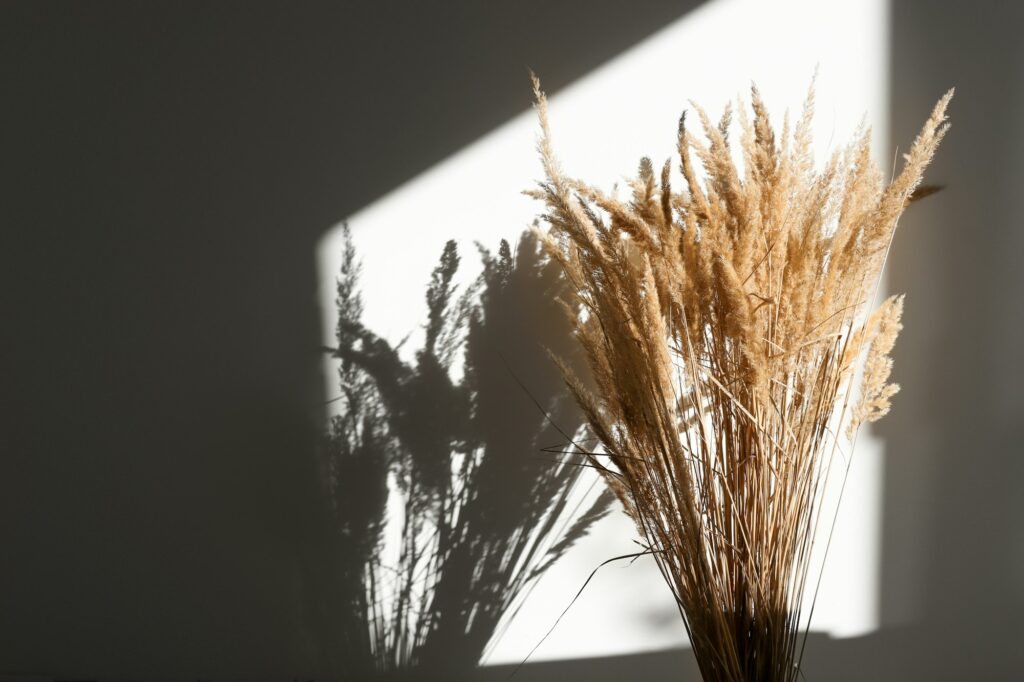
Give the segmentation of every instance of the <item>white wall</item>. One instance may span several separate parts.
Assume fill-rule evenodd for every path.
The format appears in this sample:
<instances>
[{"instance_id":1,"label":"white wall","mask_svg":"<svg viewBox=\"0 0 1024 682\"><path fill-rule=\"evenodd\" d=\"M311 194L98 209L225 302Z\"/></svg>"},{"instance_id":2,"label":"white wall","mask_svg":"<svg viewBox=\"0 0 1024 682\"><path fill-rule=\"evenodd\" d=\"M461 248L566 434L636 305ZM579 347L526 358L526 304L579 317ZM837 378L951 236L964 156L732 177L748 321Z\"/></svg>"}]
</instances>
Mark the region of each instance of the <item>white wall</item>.
<instances>
[{"instance_id":1,"label":"white wall","mask_svg":"<svg viewBox=\"0 0 1024 682\"><path fill-rule=\"evenodd\" d=\"M893 158L887 142L888 5L885 0L855 2L715 0L684 17L549 98L555 146L567 172L607 188L634 171L640 156L649 155L657 164L674 152L677 120L691 98L716 115L728 99L747 94L750 81L756 81L780 128L784 107L798 114L815 66L819 67L816 128L819 156L844 143L864 115L875 130L876 159L888 170ZM424 318L423 289L446 239L459 239L467 272L475 257L474 240L493 249L501 237L513 238L531 222L539 207L518 192L531 186L541 171L534 149L536 126L524 67L523 113L348 219L364 263L365 323L394 342L418 328ZM606 655L674 646L686 639L675 606L650 560L605 567L543 646L533 655L534 660ZM878 513L882 444L861 434L812 627L840 636L865 632L877 626ZM546 631L594 567L609 557L635 551L633 527L622 515L612 515L545 577L491 656L494 663L520 660ZM334 330L333 285L341 254L337 230L323 238L318 253L326 343ZM328 397L337 394L334 372L325 372Z\"/></svg>"}]
</instances>

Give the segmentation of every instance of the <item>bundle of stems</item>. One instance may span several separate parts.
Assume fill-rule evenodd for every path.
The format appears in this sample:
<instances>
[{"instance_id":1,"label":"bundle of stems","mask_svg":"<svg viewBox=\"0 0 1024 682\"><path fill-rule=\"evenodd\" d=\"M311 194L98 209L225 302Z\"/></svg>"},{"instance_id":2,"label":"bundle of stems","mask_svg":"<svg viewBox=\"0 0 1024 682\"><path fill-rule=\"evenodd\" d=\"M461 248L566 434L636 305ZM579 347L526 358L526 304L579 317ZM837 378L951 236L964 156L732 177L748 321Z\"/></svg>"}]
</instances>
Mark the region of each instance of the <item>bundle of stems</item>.
<instances>
[{"instance_id":1,"label":"bundle of stems","mask_svg":"<svg viewBox=\"0 0 1024 682\"><path fill-rule=\"evenodd\" d=\"M752 117L739 106L739 144L729 137L733 127L731 106L716 124L695 104L704 139L694 136L681 118L677 138L683 190L673 189L671 160L656 172L649 159L643 159L627 200L565 176L552 151L546 98L534 76L534 92L542 130L538 146L546 178L528 193L544 202L547 230L538 231L548 253L560 263L575 295L568 312L587 358L593 391L567 366L562 371L602 449L586 456L622 502L675 597L703 677L714 681L798 680L799 636L816 530L824 518L823 494L832 462L851 443L859 424L884 416L897 386L889 383L891 349L900 327L902 297L892 297L870 311L898 217L919 192L920 179L948 127L943 121L952 90L940 100L911 147L901 172L887 185L870 157L870 131L862 126L851 143L816 171L812 151L813 84L794 130L787 120L777 136L756 86L751 91Z\"/></svg>"}]
</instances>

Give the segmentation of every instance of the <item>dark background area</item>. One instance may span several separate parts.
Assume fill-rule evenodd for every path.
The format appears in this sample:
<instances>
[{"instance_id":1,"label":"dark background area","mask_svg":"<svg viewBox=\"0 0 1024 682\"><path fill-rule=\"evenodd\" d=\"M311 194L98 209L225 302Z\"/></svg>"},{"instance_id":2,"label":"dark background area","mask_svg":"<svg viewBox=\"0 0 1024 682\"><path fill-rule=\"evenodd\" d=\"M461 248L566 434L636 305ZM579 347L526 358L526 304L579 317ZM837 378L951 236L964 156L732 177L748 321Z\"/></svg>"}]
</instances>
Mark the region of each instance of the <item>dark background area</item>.
<instances>
[{"instance_id":1,"label":"dark background area","mask_svg":"<svg viewBox=\"0 0 1024 682\"><path fill-rule=\"evenodd\" d=\"M0 6L0 162L3 275L2 414L0 426L0 673L115 678L290 678L326 675L323 539L315 451L322 399L314 246L321 233L352 212L529 106L526 67L537 69L553 92L693 8L697 2L456 2L223 3L5 3ZM952 130L928 178L949 188L908 213L892 256L889 287L909 294L895 372L905 389L881 429L888 442L883 515L881 632L812 648L808 679L1020 679L1024 590L1024 459L1022 218L1024 87L1023 11L1015 3L894 0L891 31L893 140L905 147L939 94L956 84ZM531 679L625 679L627 669L668 678L687 660L678 652L600 662L539 666Z\"/></svg>"},{"instance_id":2,"label":"dark background area","mask_svg":"<svg viewBox=\"0 0 1024 682\"><path fill-rule=\"evenodd\" d=\"M0 436L0 672L112 677L277 677L324 674L323 541L314 445L322 409L314 247L319 236L339 220L531 105L527 66L543 71L548 89L556 90L685 12L693 2L445 2L243 3L3 3L0 7L0 167L2 171L3 422Z\"/></svg>"}]
</instances>

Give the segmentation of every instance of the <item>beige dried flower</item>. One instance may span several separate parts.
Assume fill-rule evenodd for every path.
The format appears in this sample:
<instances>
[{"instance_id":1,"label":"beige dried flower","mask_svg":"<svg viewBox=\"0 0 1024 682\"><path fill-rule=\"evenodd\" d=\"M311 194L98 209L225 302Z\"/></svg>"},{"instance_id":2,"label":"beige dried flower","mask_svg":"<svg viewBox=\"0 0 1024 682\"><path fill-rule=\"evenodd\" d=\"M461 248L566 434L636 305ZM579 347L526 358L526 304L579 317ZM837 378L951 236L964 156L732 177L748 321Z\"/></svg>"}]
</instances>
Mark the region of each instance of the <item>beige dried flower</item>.
<instances>
[{"instance_id":1,"label":"beige dried flower","mask_svg":"<svg viewBox=\"0 0 1024 682\"><path fill-rule=\"evenodd\" d=\"M813 85L793 133L787 121L776 134L757 88L751 90L752 118L739 106L739 166L734 160L731 107L716 124L696 105L703 141L680 120L677 145L685 189L671 189L669 163L657 174L650 160L644 158L627 203L564 175L553 153L546 99L534 77L545 178L531 195L545 202L547 230L538 230L547 251L560 263L580 305L568 307L589 363L592 384L562 370L604 452L587 456L622 501L679 604L705 680L796 680L800 671L797 639L815 529L821 517L822 493L840 434L885 414L897 387L888 383L891 351L898 330L903 298L889 299L871 316L868 311L897 222L946 130L945 113L952 91L940 100L907 155L903 170L886 188L870 157L870 131L864 130L816 172L812 152ZM867 359L859 382L856 361L865 349ZM851 405L851 391L859 383L861 397Z\"/></svg>"}]
</instances>

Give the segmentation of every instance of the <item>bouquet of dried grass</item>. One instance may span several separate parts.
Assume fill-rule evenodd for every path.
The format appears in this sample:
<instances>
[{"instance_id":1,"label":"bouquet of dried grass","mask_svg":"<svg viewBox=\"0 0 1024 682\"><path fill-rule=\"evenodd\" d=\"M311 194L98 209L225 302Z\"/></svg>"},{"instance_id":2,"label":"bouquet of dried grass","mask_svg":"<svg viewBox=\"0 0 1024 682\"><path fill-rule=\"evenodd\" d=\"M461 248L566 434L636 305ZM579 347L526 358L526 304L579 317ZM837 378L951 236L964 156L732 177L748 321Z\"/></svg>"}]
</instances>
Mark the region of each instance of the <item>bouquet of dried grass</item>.
<instances>
[{"instance_id":1,"label":"bouquet of dried grass","mask_svg":"<svg viewBox=\"0 0 1024 682\"><path fill-rule=\"evenodd\" d=\"M887 187L869 155L870 131L862 128L849 146L835 153L821 171L814 168L811 134L813 86L794 130L787 121L776 136L757 88L751 89L752 118L740 107L738 151L730 138L732 111L728 106L717 126L696 106L706 142L692 134L680 119L677 143L685 189L670 187L670 161L657 174L649 159L643 159L627 201L565 176L552 151L546 98L533 78L542 133L538 145L546 178L531 195L545 202L548 230L539 232L549 254L560 263L577 299L567 309L588 362L594 391L563 365L564 375L604 452L585 455L626 507L676 599L704 680L797 680L799 673L798 635L815 531L822 518L823 489L835 454L863 422L883 417L898 386L889 383L890 351L900 327L902 297L890 298L869 313L895 226L947 128L944 114L953 91L940 100L906 156L903 171Z\"/></svg>"}]
</instances>

